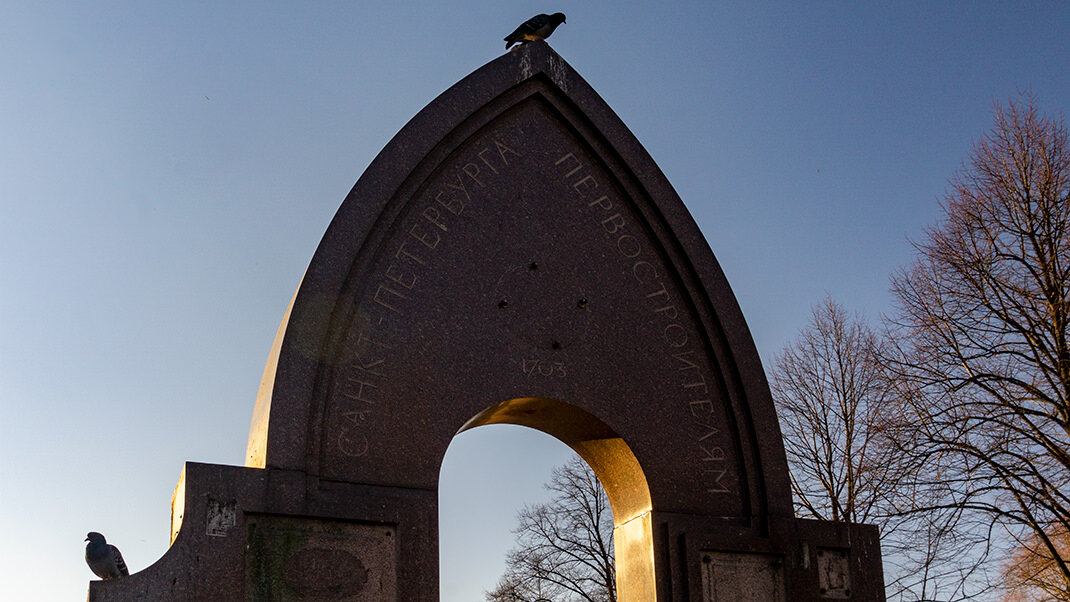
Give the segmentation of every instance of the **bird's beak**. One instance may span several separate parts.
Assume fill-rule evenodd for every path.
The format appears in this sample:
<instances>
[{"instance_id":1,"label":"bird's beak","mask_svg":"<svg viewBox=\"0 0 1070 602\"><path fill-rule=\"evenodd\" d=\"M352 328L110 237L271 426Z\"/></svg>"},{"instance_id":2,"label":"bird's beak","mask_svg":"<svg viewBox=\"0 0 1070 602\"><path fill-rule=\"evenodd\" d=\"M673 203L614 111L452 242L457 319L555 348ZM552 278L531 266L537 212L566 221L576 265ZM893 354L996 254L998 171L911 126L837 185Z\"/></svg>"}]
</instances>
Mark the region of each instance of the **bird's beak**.
<instances>
[{"instance_id":1,"label":"bird's beak","mask_svg":"<svg viewBox=\"0 0 1070 602\"><path fill-rule=\"evenodd\" d=\"M88 536L84 541L89 541L89 540Z\"/></svg>"}]
</instances>

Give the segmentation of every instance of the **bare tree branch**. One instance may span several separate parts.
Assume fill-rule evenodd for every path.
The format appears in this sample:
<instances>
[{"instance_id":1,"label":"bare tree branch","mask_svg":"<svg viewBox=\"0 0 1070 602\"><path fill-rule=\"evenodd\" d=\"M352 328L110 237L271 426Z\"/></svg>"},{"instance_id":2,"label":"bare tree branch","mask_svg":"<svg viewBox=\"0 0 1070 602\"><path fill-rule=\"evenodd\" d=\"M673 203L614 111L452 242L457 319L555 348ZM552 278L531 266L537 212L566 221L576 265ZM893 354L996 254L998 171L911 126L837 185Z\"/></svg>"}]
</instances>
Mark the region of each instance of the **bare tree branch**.
<instances>
[{"instance_id":1,"label":"bare tree branch","mask_svg":"<svg viewBox=\"0 0 1070 602\"><path fill-rule=\"evenodd\" d=\"M892 279L899 310L892 321L896 344L884 357L905 402L903 417L894 432L900 449L939 468L936 479L918 484L930 499L914 511L961 509L960 520L987 526L994 539L1005 543L999 551L1026 567L1025 557L1043 560L1044 592L1060 591L1061 600L1070 600L1070 556L1059 538L1070 530L1070 184L1070 149L1064 123L1040 116L1029 94L1016 101L996 108L994 128L975 147L968 165L953 179L944 204L946 219L916 244L917 260Z\"/></svg>"},{"instance_id":2,"label":"bare tree branch","mask_svg":"<svg viewBox=\"0 0 1070 602\"><path fill-rule=\"evenodd\" d=\"M550 501L541 505L526 507L518 513L517 545L506 557L506 571L496 587L485 594L487 602L534 602L541 599L556 602L616 602L616 580L612 534L613 521L608 499L594 472L578 457L566 465L556 468L546 488L554 494Z\"/></svg>"},{"instance_id":3,"label":"bare tree branch","mask_svg":"<svg viewBox=\"0 0 1070 602\"><path fill-rule=\"evenodd\" d=\"M940 480L916 454L905 453L891 437L900 420L900 397L881 361L886 343L857 316L852 316L829 298L813 309L811 321L777 357L772 374L772 390L783 430L797 513L801 516L833 521L875 523L881 529L886 571L886 593L889 600L913 600L924 599L967 600L977 591L965 585L975 568L962 552L979 541L959 533L958 507L937 507L943 500L922 489L921 483ZM920 503L929 506L925 514L915 512Z\"/></svg>"}]
</instances>

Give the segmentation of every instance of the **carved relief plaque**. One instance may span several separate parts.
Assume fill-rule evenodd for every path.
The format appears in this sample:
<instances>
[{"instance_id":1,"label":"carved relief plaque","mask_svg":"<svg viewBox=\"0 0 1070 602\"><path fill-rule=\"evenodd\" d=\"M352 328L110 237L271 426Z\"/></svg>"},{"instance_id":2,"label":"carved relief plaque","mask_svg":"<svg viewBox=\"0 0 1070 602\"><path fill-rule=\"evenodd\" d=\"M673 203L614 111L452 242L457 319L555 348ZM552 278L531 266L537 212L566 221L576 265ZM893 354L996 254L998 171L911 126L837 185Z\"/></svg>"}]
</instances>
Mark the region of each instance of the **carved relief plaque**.
<instances>
[{"instance_id":1,"label":"carved relief plaque","mask_svg":"<svg viewBox=\"0 0 1070 602\"><path fill-rule=\"evenodd\" d=\"M249 521L248 550L246 557L246 600L367 602L396 599L396 533L393 526L264 516L252 516Z\"/></svg>"},{"instance_id":2,"label":"carved relief plaque","mask_svg":"<svg viewBox=\"0 0 1070 602\"><path fill-rule=\"evenodd\" d=\"M851 595L851 582L849 564L849 556L847 550L826 548L817 548L817 562L819 590L823 598L838 599L849 599Z\"/></svg>"},{"instance_id":3,"label":"carved relief plaque","mask_svg":"<svg viewBox=\"0 0 1070 602\"><path fill-rule=\"evenodd\" d=\"M227 536L229 531L236 525L237 519L237 513L236 502L232 500L228 501L222 501L211 499L208 502L206 526L206 534L215 537L223 537Z\"/></svg>"}]
</instances>

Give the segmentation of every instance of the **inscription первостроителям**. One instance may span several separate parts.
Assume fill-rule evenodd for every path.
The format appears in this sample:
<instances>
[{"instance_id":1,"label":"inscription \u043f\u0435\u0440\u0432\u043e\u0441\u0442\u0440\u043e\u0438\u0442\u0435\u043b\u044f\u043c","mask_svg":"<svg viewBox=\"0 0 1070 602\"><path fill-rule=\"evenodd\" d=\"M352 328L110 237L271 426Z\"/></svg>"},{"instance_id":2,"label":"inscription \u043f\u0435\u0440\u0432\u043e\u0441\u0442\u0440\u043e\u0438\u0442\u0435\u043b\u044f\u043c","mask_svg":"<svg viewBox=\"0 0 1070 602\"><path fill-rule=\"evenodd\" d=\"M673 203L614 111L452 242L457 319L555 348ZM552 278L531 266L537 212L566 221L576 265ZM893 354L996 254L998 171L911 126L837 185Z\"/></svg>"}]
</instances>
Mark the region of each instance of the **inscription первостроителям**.
<instances>
[{"instance_id":1,"label":"inscription \u043f\u0435\u0440\u0432\u043e\u0441\u0442\u0440\u043e\u0438\u0442\u0435\u043b\u044f\u043c","mask_svg":"<svg viewBox=\"0 0 1070 602\"><path fill-rule=\"evenodd\" d=\"M682 380L680 385L684 391L695 426L700 429L697 441L704 473L713 481L705 486L708 493L730 493L722 481L727 473L727 457L723 447L713 443L722 430L712 424L716 407L695 350L690 347L689 329L682 324L680 311L654 263L647 259L647 254L638 236L631 233L634 229L620 209L621 203L608 195L594 192L600 188L599 181L572 152L561 155L555 162L554 166L566 171L561 177L584 202L620 257L629 264L631 273L637 284L648 289L641 292L649 302L665 343L672 349L669 353Z\"/></svg>"}]
</instances>

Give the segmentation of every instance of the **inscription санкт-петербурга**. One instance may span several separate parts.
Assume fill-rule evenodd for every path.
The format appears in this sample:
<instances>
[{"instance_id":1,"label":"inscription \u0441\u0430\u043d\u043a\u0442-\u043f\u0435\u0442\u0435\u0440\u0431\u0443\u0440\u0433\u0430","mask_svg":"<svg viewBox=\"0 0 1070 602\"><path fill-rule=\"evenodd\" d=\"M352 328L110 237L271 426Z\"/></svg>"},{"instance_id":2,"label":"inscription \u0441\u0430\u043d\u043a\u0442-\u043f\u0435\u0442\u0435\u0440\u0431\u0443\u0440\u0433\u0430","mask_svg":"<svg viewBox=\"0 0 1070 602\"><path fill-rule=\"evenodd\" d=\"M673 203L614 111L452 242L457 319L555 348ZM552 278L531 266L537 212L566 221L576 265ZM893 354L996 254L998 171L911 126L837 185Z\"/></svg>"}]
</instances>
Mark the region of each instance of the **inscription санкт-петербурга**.
<instances>
[{"instance_id":1,"label":"inscription \u0441\u0430\u043d\u043a\u0442-\u043f\u0435\u0442\u0435\u0440\u0431\u0443\u0440\u0433\u0430","mask_svg":"<svg viewBox=\"0 0 1070 602\"><path fill-rule=\"evenodd\" d=\"M510 165L511 156L519 159L523 155L496 137L455 163L460 166L444 172L443 181L417 207L415 221L402 227L403 235L388 263L379 276L373 279L376 284L370 305L361 308L356 337L352 337L338 382L337 415L329 424L330 438L337 442L337 450L348 457L361 457L369 452L370 442L362 430L377 403L375 391L379 390L386 375L390 321L399 317L406 303L416 291L420 275L429 269L434 253L448 236L453 219L462 215L473 199L469 187L484 188Z\"/></svg>"}]
</instances>

